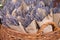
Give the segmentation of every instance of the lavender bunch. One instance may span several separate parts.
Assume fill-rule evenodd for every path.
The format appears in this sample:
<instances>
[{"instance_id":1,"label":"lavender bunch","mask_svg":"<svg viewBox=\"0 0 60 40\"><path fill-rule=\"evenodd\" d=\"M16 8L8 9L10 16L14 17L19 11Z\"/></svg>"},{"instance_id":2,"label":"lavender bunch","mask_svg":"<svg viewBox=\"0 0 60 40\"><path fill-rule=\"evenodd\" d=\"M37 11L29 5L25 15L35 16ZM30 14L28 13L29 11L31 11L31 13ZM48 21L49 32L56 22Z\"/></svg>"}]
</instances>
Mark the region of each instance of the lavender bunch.
<instances>
[{"instance_id":1,"label":"lavender bunch","mask_svg":"<svg viewBox=\"0 0 60 40\"><path fill-rule=\"evenodd\" d=\"M49 15L50 9L49 6L45 6L46 4L44 3L44 1L40 1L40 0L7 0L6 4L4 6L2 10L2 13L0 12L4 16L2 16L3 18L2 18L3 19L2 22L5 25L13 29L18 30L20 31L23 30L24 34L26 29L26 32L31 33L33 32L33 33L36 33L38 29L37 29L36 21L42 21L47 16ZM21 30L19 30L19 27ZM32 30L30 28L32 28ZM28 30L30 31L28 32ZM32 24L34 24L32 25ZM35 26L33 27L33 26ZM31 27L30 27L31 26ZM17 29L16 28L17 28ZM32 32L31 31L32 31Z\"/></svg>"}]
</instances>

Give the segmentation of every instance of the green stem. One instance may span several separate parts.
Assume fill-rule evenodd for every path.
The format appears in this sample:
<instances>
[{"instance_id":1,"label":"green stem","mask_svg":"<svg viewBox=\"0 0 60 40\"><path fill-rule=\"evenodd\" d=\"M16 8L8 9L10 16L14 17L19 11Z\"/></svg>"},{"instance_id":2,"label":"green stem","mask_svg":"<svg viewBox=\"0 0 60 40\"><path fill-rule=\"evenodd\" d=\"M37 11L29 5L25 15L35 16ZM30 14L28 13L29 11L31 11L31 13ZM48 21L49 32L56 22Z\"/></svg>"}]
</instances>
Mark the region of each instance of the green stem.
<instances>
[{"instance_id":1,"label":"green stem","mask_svg":"<svg viewBox=\"0 0 60 40\"><path fill-rule=\"evenodd\" d=\"M0 2L0 9L4 8L3 7L3 6Z\"/></svg>"}]
</instances>

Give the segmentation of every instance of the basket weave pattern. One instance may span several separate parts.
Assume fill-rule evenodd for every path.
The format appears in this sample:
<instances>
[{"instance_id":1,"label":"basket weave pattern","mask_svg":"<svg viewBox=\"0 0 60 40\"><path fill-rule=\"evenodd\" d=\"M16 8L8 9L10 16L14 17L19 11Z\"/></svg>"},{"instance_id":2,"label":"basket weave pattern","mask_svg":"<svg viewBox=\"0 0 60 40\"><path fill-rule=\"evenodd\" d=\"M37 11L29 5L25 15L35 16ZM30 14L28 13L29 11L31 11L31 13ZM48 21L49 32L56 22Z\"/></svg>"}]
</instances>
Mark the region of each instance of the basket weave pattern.
<instances>
[{"instance_id":1,"label":"basket weave pattern","mask_svg":"<svg viewBox=\"0 0 60 40\"><path fill-rule=\"evenodd\" d=\"M3 26L2 24L0 27L2 27L0 29L1 29L1 33L0 34L1 34L0 39L3 40L60 40L60 29L58 27L58 30L44 34L42 32L38 33L36 34L38 35L34 35L24 34L19 32L11 29ZM48 25L48 24L47 23L47 25ZM52 23L52 25L53 25L53 24Z\"/></svg>"}]
</instances>

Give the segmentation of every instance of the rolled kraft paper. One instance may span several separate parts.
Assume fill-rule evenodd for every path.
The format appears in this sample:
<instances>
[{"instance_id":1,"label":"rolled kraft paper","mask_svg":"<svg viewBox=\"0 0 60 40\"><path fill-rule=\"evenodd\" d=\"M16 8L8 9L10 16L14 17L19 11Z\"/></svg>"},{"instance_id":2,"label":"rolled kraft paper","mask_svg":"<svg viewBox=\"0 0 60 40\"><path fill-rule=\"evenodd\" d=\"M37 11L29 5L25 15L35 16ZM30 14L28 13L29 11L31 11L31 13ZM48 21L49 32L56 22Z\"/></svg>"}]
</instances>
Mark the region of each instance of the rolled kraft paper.
<instances>
[{"instance_id":1,"label":"rolled kraft paper","mask_svg":"<svg viewBox=\"0 0 60 40\"><path fill-rule=\"evenodd\" d=\"M32 24L29 24L27 28L26 27L26 31L29 33L27 34L36 34L38 30L36 27L37 27L36 22L34 19L31 23Z\"/></svg>"},{"instance_id":2,"label":"rolled kraft paper","mask_svg":"<svg viewBox=\"0 0 60 40\"><path fill-rule=\"evenodd\" d=\"M53 22L53 17L49 15L50 16L46 16L41 22L39 21L37 21L37 22L39 26L40 27L47 22Z\"/></svg>"},{"instance_id":3,"label":"rolled kraft paper","mask_svg":"<svg viewBox=\"0 0 60 40\"><path fill-rule=\"evenodd\" d=\"M55 15L54 13L54 22L59 26L60 17L60 13L56 13Z\"/></svg>"},{"instance_id":4,"label":"rolled kraft paper","mask_svg":"<svg viewBox=\"0 0 60 40\"><path fill-rule=\"evenodd\" d=\"M47 22L47 23L42 25L42 26L38 32L39 33L43 32L44 28L48 27L48 25L52 25L53 30L56 31L60 30L60 29L56 23L54 22ZM49 33L49 32L48 31L48 33Z\"/></svg>"},{"instance_id":5,"label":"rolled kraft paper","mask_svg":"<svg viewBox=\"0 0 60 40\"><path fill-rule=\"evenodd\" d=\"M44 28L43 33L47 33L53 31L53 29L51 25L48 25L48 26Z\"/></svg>"},{"instance_id":6,"label":"rolled kraft paper","mask_svg":"<svg viewBox=\"0 0 60 40\"><path fill-rule=\"evenodd\" d=\"M13 25L7 24L10 28L20 32L21 33L27 34L24 29L21 23L22 22L19 22L19 26L15 26Z\"/></svg>"}]
</instances>

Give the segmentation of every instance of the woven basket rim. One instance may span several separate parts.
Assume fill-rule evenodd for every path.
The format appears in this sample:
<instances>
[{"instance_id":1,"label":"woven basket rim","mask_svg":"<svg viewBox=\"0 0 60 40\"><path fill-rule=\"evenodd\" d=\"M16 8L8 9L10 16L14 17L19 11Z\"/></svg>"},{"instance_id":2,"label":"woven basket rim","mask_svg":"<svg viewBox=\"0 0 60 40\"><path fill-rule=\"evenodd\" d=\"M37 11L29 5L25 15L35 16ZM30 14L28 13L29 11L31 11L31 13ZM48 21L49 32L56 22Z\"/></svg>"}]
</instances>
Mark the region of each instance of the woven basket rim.
<instances>
[{"instance_id":1,"label":"woven basket rim","mask_svg":"<svg viewBox=\"0 0 60 40\"><path fill-rule=\"evenodd\" d=\"M2 27L3 27L9 31L14 31L12 32L18 33L24 35L30 35L32 34L27 34L29 33L25 34L20 32L16 30L6 27L4 26L6 25L2 25ZM45 34L55 33L54 32L58 31L57 29L56 31L53 31L46 33ZM58 28L59 29L60 31L60 28ZM34 34L37 35L39 34ZM52 23L53 23L53 22L52 21Z\"/></svg>"},{"instance_id":2,"label":"woven basket rim","mask_svg":"<svg viewBox=\"0 0 60 40\"><path fill-rule=\"evenodd\" d=\"M21 37L22 38L34 39L38 38L39 39L43 37L48 37L54 35L59 34L57 35L58 37L59 35L60 38L60 30L58 30L51 32L43 34L40 33L40 34L37 33L36 35L32 35L21 33L12 29L8 28L9 27L4 27L4 25L1 25L2 31L2 33L6 33L3 35L8 35L12 37L19 38ZM56 36L54 36L52 36L54 37Z\"/></svg>"}]
</instances>

